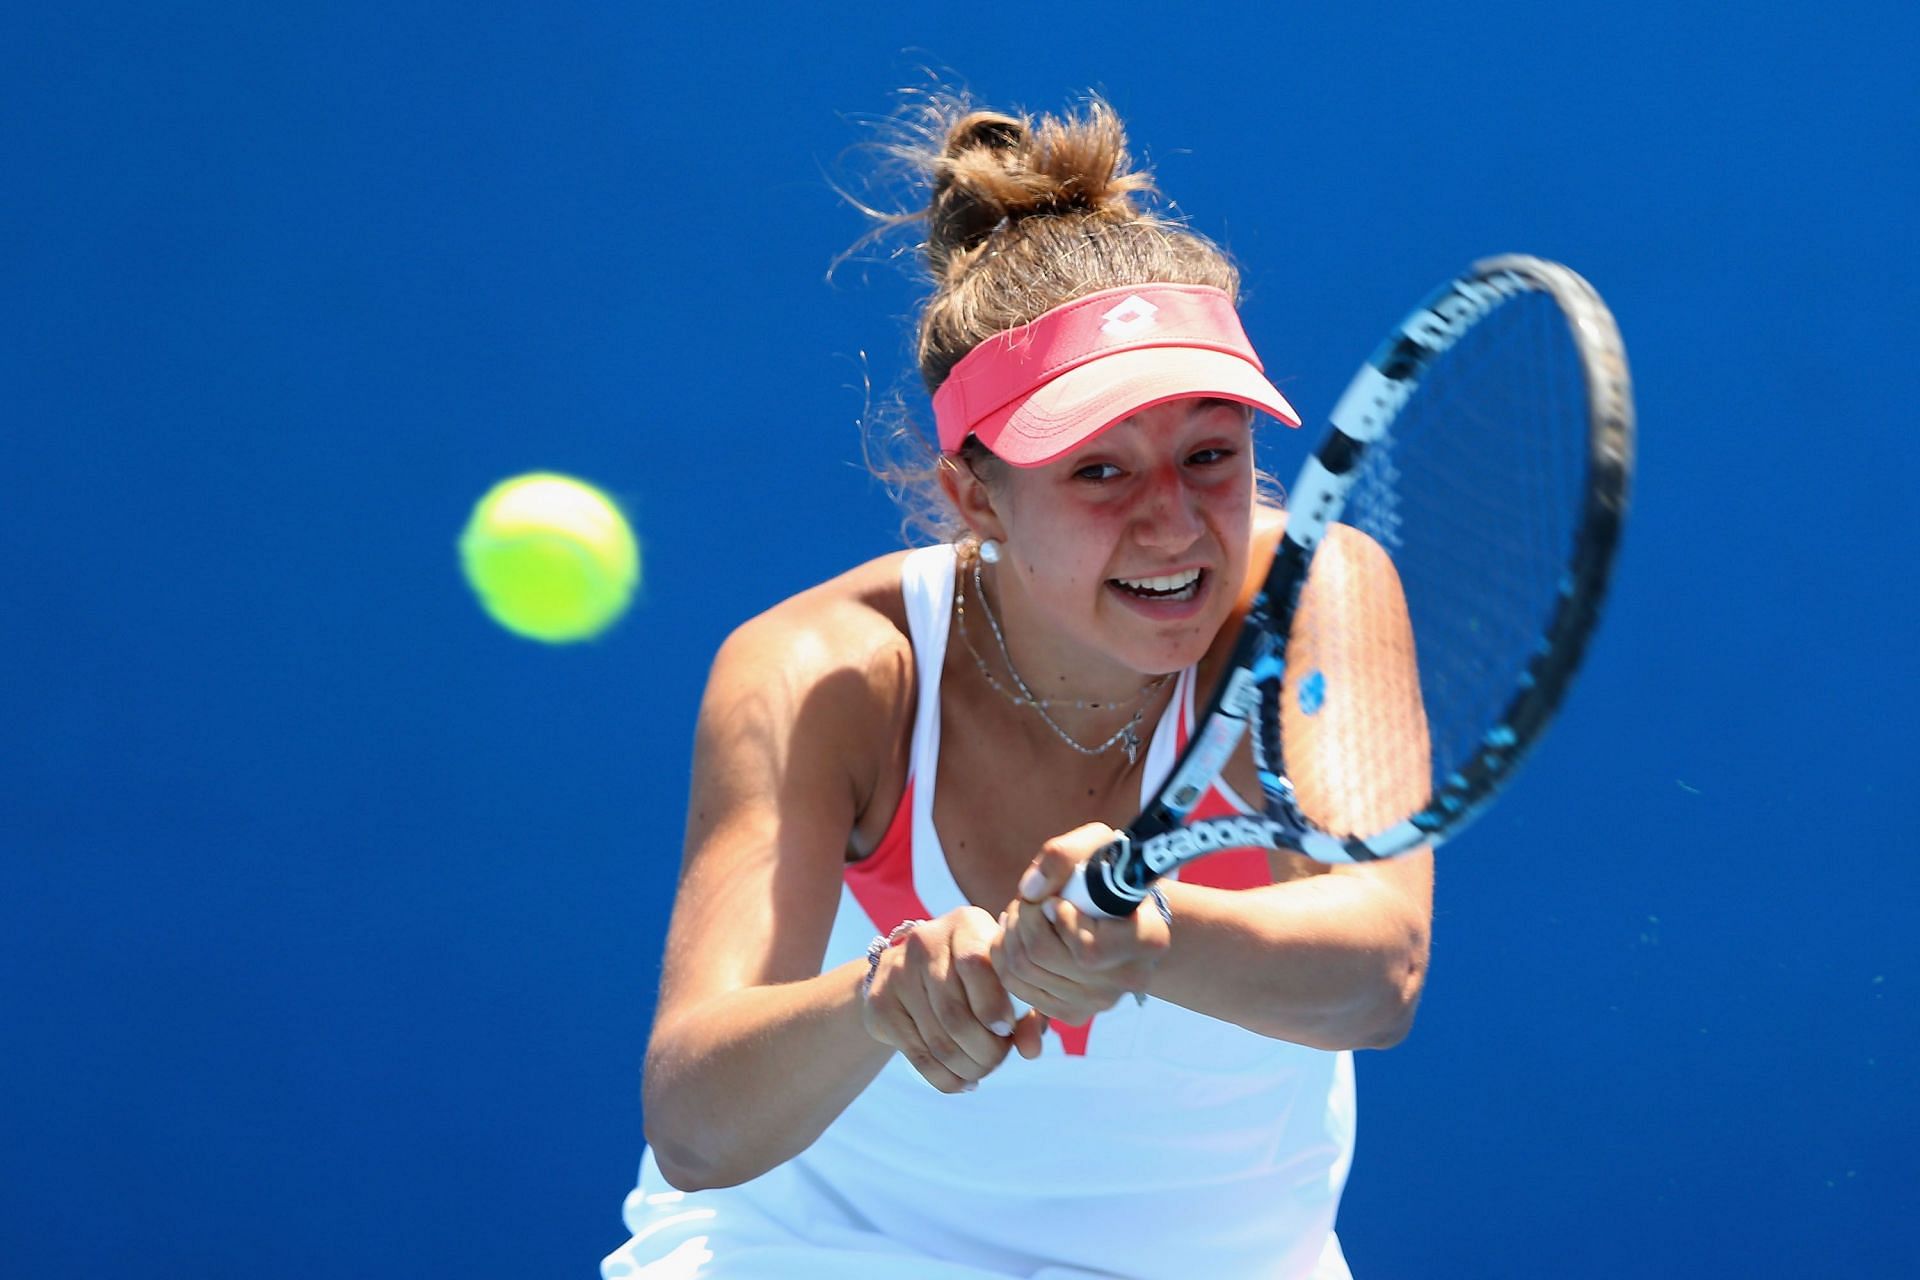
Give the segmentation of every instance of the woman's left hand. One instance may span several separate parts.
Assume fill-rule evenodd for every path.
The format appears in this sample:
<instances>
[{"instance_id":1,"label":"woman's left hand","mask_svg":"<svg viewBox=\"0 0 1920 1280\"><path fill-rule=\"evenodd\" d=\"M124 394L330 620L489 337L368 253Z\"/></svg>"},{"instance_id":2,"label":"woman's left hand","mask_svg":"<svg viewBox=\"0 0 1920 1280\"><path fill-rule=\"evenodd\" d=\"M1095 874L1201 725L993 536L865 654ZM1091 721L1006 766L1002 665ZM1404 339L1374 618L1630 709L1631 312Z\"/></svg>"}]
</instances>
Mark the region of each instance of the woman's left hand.
<instances>
[{"instance_id":1,"label":"woman's left hand","mask_svg":"<svg viewBox=\"0 0 1920 1280\"><path fill-rule=\"evenodd\" d=\"M1125 994L1146 992L1170 941L1169 928L1157 911L1145 910L1120 920L1087 915L1058 895L1086 859L1118 833L1111 827L1094 822L1047 842L1022 879L1019 898L1000 916L1001 932L989 954L994 968L1008 992L1048 1017L1076 1026L1112 1006Z\"/></svg>"}]
</instances>

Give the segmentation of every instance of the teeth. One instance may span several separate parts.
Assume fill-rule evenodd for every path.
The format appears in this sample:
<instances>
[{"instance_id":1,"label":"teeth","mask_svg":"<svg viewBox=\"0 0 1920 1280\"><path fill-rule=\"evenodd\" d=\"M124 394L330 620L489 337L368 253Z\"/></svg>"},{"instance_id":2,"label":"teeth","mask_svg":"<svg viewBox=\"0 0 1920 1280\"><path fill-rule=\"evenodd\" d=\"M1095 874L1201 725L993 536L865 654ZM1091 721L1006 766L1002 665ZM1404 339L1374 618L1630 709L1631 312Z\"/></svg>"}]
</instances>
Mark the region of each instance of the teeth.
<instances>
[{"instance_id":1,"label":"teeth","mask_svg":"<svg viewBox=\"0 0 1920 1280\"><path fill-rule=\"evenodd\" d=\"M1196 582L1200 576L1200 570L1194 569L1175 575L1136 579L1115 579L1122 585L1131 589L1151 591L1164 593L1182 590Z\"/></svg>"}]
</instances>

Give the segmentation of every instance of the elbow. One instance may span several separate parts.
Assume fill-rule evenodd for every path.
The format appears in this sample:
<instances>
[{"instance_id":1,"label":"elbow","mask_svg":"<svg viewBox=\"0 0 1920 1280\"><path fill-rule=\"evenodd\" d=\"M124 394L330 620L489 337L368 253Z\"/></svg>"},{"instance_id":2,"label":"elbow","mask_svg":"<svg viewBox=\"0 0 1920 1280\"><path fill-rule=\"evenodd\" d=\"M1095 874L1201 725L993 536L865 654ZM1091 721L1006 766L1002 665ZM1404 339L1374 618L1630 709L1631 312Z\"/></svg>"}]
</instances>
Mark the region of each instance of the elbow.
<instances>
[{"instance_id":1,"label":"elbow","mask_svg":"<svg viewBox=\"0 0 1920 1280\"><path fill-rule=\"evenodd\" d=\"M1359 1049L1390 1049L1404 1041L1411 1032L1425 982L1428 966L1428 940L1424 930L1410 930L1401 945L1392 948L1383 956L1380 968L1370 983L1370 997L1366 1002L1366 1010L1356 1024L1356 1042L1351 1047Z\"/></svg>"},{"instance_id":2,"label":"elbow","mask_svg":"<svg viewBox=\"0 0 1920 1280\"><path fill-rule=\"evenodd\" d=\"M649 1113L644 1122L644 1135L648 1151L665 1181L676 1190L686 1192L708 1189L718 1184L712 1180L712 1173L696 1151L677 1139L668 1127L656 1124Z\"/></svg>"},{"instance_id":3,"label":"elbow","mask_svg":"<svg viewBox=\"0 0 1920 1280\"><path fill-rule=\"evenodd\" d=\"M732 1167L719 1152L703 1148L666 1124L655 1124L650 1118L645 1125L645 1136L648 1148L664 1180L677 1191L692 1192L732 1186L748 1180L758 1172Z\"/></svg>"},{"instance_id":4,"label":"elbow","mask_svg":"<svg viewBox=\"0 0 1920 1280\"><path fill-rule=\"evenodd\" d=\"M711 1189L736 1183L744 1179L728 1177L721 1151L717 1150L714 1141L716 1127L677 1122L692 1110L673 1096L673 1091L665 1082L670 1074L650 1056L643 1078L642 1099L643 1134L650 1154L665 1181L676 1190L687 1192Z\"/></svg>"},{"instance_id":5,"label":"elbow","mask_svg":"<svg viewBox=\"0 0 1920 1280\"><path fill-rule=\"evenodd\" d=\"M1356 1049L1383 1050L1393 1048L1404 1041L1413 1027L1415 1004L1384 1006L1355 1038L1355 1043L1349 1046Z\"/></svg>"},{"instance_id":6,"label":"elbow","mask_svg":"<svg viewBox=\"0 0 1920 1280\"><path fill-rule=\"evenodd\" d=\"M712 1189L733 1184L720 1175L709 1165L702 1162L683 1147L677 1146L659 1135L649 1126L647 1134L647 1145L663 1179L677 1191L690 1192Z\"/></svg>"},{"instance_id":7,"label":"elbow","mask_svg":"<svg viewBox=\"0 0 1920 1280\"><path fill-rule=\"evenodd\" d=\"M1410 1035L1425 982L1428 954L1425 930L1411 928L1391 945L1371 948L1352 957L1355 962L1338 988L1343 994L1321 1010L1308 1034L1272 1032L1322 1050L1383 1050L1395 1047Z\"/></svg>"},{"instance_id":8,"label":"elbow","mask_svg":"<svg viewBox=\"0 0 1920 1280\"><path fill-rule=\"evenodd\" d=\"M1316 1026L1303 1035L1296 1025L1275 1027L1265 1033L1327 1051L1391 1049L1404 1041L1411 1032L1418 1001L1418 993L1405 994L1390 986L1382 985L1355 994L1337 1009L1326 1011Z\"/></svg>"},{"instance_id":9,"label":"elbow","mask_svg":"<svg viewBox=\"0 0 1920 1280\"><path fill-rule=\"evenodd\" d=\"M664 1180L675 1189L686 1193L735 1186L767 1172L784 1155L771 1152L745 1132L711 1113L711 1106L653 1083L652 1075L643 1091L643 1130L647 1147Z\"/></svg>"},{"instance_id":10,"label":"elbow","mask_svg":"<svg viewBox=\"0 0 1920 1280\"><path fill-rule=\"evenodd\" d=\"M1268 934L1273 955L1298 957L1298 963L1273 965L1257 1015L1239 1024L1258 1033L1326 1051L1393 1048L1409 1036L1428 973L1431 915L1405 895L1358 879L1327 877L1310 882L1329 896L1322 918L1336 922L1302 944L1297 925Z\"/></svg>"}]
</instances>

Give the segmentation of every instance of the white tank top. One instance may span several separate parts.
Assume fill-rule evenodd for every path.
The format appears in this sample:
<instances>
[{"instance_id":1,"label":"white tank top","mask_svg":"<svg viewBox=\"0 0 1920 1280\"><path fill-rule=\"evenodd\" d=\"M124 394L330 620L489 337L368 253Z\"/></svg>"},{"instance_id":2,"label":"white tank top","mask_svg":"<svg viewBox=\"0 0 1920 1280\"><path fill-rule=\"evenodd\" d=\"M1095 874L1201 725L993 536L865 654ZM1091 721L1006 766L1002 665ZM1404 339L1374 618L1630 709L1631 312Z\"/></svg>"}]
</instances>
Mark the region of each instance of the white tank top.
<instances>
[{"instance_id":1,"label":"white tank top","mask_svg":"<svg viewBox=\"0 0 1920 1280\"><path fill-rule=\"evenodd\" d=\"M771 1173L737 1187L681 1197L665 1188L650 1160L628 1208L628 1227L644 1235L649 1200L680 1214L696 1204L720 1211L705 1224L720 1230L729 1211L831 1247L878 1237L911 1253L1000 1274L1194 1280L1195 1276L1336 1280L1349 1275L1332 1229L1355 1138L1351 1053L1317 1050L1268 1038L1161 1000L1123 1001L1082 1028L1052 1026L1036 1061L1012 1055L971 1094L942 1095L897 1056L810 1148ZM904 919L931 918L965 904L931 821L940 742L940 683L951 615L955 551L944 545L911 553L904 562L903 584L919 678L908 787L892 829L875 854L848 868L822 971L862 955L871 938ZM1143 781L1143 806L1170 770L1192 719L1194 672L1188 669L1151 739ZM1187 864L1184 879L1233 887L1267 880L1264 853L1240 849ZM725 1263L724 1233L708 1242L715 1264ZM1215 804L1244 807L1224 791Z\"/></svg>"}]
</instances>

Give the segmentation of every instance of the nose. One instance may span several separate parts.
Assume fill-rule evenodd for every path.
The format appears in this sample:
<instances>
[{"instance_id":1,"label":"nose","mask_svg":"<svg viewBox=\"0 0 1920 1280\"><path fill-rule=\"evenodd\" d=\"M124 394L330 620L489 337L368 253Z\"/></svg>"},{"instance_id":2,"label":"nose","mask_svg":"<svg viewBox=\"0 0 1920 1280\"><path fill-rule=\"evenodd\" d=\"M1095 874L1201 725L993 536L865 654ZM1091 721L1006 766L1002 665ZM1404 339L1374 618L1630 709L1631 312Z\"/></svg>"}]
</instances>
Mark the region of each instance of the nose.
<instances>
[{"instance_id":1,"label":"nose","mask_svg":"<svg viewBox=\"0 0 1920 1280\"><path fill-rule=\"evenodd\" d=\"M1161 553L1185 551L1200 537L1203 527L1200 512L1201 496L1176 463L1153 468L1142 496L1135 522L1135 536L1141 547Z\"/></svg>"}]
</instances>

